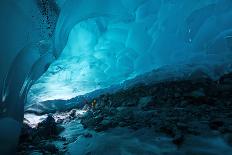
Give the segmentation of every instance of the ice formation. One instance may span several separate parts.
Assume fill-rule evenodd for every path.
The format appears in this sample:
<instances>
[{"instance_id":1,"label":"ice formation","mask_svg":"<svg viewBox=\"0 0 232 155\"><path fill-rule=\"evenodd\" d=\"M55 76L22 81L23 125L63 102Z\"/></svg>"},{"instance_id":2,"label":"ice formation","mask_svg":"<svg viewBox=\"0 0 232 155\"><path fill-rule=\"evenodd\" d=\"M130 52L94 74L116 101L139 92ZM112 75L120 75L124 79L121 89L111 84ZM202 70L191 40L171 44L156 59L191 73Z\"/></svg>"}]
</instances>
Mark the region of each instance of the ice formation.
<instances>
[{"instance_id":1,"label":"ice formation","mask_svg":"<svg viewBox=\"0 0 232 155\"><path fill-rule=\"evenodd\" d=\"M232 13L231 9L232 3L230 0L203 0L197 1L193 0L187 1L159 0L122 0L118 1L112 0L69 0L61 4L61 13L57 24L55 40L56 56L60 55L59 59L50 67L48 71L32 88L29 94L28 101L35 103L47 100L60 99L67 99L93 91L93 90L107 87L113 84L117 84L141 74L166 65L195 64L200 66L228 64L231 59L232 36L231 19Z\"/></svg>"},{"instance_id":2,"label":"ice formation","mask_svg":"<svg viewBox=\"0 0 232 155\"><path fill-rule=\"evenodd\" d=\"M30 87L42 74L46 72L32 87L28 96L28 104L35 104L42 101L56 99L66 99L98 89L108 87L114 84L118 84L126 80L163 66L174 66L182 64L192 64L205 67L212 66L223 69L228 67L231 63L232 37L231 21L232 15L232 0L190 0L186 1L164 0L59 0L36 0L32 1L24 0L0 0L0 7L0 50L1 54L0 61L0 137L9 141L3 148L10 147L16 143L20 130L19 123L23 118L23 107ZM8 128L12 129L12 137L3 137L9 133ZM59 59L52 63L57 58Z\"/></svg>"},{"instance_id":3,"label":"ice formation","mask_svg":"<svg viewBox=\"0 0 232 155\"><path fill-rule=\"evenodd\" d=\"M47 69L49 65L54 59L51 41L51 35L54 30L53 23L56 22L58 7L52 3L46 4L39 1L30 1L24 0L20 1L16 0L2 0L0 3L0 17L1 21L0 28L0 55L1 53L0 60L0 150L1 154L13 154L13 152L9 153L10 152L5 153L5 151L9 150L13 151L18 139L23 118L24 108L24 104L26 101L27 94L30 87ZM44 10L44 5L51 8L48 10Z\"/></svg>"}]
</instances>

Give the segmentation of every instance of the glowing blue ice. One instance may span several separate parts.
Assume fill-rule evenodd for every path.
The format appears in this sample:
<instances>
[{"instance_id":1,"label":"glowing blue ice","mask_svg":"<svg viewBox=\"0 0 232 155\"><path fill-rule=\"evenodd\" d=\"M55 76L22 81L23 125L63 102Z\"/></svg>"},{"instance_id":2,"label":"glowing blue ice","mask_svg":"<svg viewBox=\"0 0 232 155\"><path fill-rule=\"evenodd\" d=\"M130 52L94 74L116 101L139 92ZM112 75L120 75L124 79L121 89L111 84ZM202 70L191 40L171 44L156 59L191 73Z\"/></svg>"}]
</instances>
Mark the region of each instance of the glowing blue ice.
<instances>
[{"instance_id":1,"label":"glowing blue ice","mask_svg":"<svg viewBox=\"0 0 232 155\"><path fill-rule=\"evenodd\" d=\"M108 87L113 84L116 84L140 74L165 65L185 64L198 63L202 65L209 64L211 65L224 63L231 58L231 37L232 33L231 24L232 11L231 9L232 3L230 0L178 1L153 0L68 0L62 7L56 31L55 43L56 49L56 55L61 57L49 68L49 72L44 75L33 87L29 97L29 101L40 101L59 98L66 99L100 88ZM37 94L35 99L34 94Z\"/></svg>"}]
</instances>

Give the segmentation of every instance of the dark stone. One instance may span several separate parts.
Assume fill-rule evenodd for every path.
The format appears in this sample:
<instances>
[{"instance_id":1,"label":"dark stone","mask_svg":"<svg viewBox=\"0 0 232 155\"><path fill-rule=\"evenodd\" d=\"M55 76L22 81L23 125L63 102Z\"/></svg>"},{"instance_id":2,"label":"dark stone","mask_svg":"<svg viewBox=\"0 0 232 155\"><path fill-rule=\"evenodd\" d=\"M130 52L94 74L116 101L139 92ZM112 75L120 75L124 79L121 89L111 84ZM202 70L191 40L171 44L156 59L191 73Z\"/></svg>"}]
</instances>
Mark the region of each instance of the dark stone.
<instances>
[{"instance_id":1,"label":"dark stone","mask_svg":"<svg viewBox=\"0 0 232 155\"><path fill-rule=\"evenodd\" d=\"M136 130L142 128L147 127L174 137L174 143L178 144L182 137L178 137L179 133L184 134L203 135L208 134L211 129L218 130L222 133L226 133L230 132L227 124L228 124L231 112L227 110L231 108L232 104L231 100L232 94L229 90L231 86L229 83L230 76L226 76L218 82L211 79L203 73L197 71L188 78L179 80L175 80L165 81L148 85L142 85L132 86L112 94L103 95L100 97L96 98L98 107L94 112L90 112L87 116L83 117L81 121L84 127L94 129L98 131L102 131L119 126L131 128ZM220 120L213 120L213 118L220 118Z\"/></svg>"},{"instance_id":2,"label":"dark stone","mask_svg":"<svg viewBox=\"0 0 232 155\"><path fill-rule=\"evenodd\" d=\"M31 142L33 138L35 130L27 124L23 123L23 124L20 137L20 142Z\"/></svg>"},{"instance_id":3,"label":"dark stone","mask_svg":"<svg viewBox=\"0 0 232 155\"><path fill-rule=\"evenodd\" d=\"M228 134L226 134L225 137L226 142L232 147L232 134L230 133Z\"/></svg>"},{"instance_id":4,"label":"dark stone","mask_svg":"<svg viewBox=\"0 0 232 155\"><path fill-rule=\"evenodd\" d=\"M172 137L175 137L177 133L176 128L174 126L168 125L164 125L160 127L160 132L164 133Z\"/></svg>"},{"instance_id":5,"label":"dark stone","mask_svg":"<svg viewBox=\"0 0 232 155\"><path fill-rule=\"evenodd\" d=\"M44 152L48 152L52 154L57 154L59 151L57 147L53 144L48 144L44 146L43 145L42 150L44 150Z\"/></svg>"},{"instance_id":6,"label":"dark stone","mask_svg":"<svg viewBox=\"0 0 232 155\"><path fill-rule=\"evenodd\" d=\"M219 79L219 83L222 84L232 85L232 73L229 73L224 75Z\"/></svg>"},{"instance_id":7,"label":"dark stone","mask_svg":"<svg viewBox=\"0 0 232 155\"><path fill-rule=\"evenodd\" d=\"M76 115L76 110L72 110L70 114L71 117L75 117Z\"/></svg>"},{"instance_id":8,"label":"dark stone","mask_svg":"<svg viewBox=\"0 0 232 155\"><path fill-rule=\"evenodd\" d=\"M147 110L145 109L150 109L150 108L155 106L154 102L152 100L152 96L146 96L148 97L143 97L139 99L139 101L138 106L142 109Z\"/></svg>"},{"instance_id":9,"label":"dark stone","mask_svg":"<svg viewBox=\"0 0 232 155\"><path fill-rule=\"evenodd\" d=\"M54 117L53 119L52 115L48 115L48 116L45 120L38 124L37 128L36 129L37 134L42 137L45 138L49 138L58 136L58 134L60 134L64 129L65 128L61 126L56 123Z\"/></svg>"},{"instance_id":10,"label":"dark stone","mask_svg":"<svg viewBox=\"0 0 232 155\"><path fill-rule=\"evenodd\" d=\"M224 125L224 122L220 120L216 119L215 120L211 120L209 123L209 127L214 130L217 130Z\"/></svg>"},{"instance_id":11,"label":"dark stone","mask_svg":"<svg viewBox=\"0 0 232 155\"><path fill-rule=\"evenodd\" d=\"M204 91L201 87L200 89L198 89L190 93L189 96L194 97L192 98L196 98L205 97L206 96Z\"/></svg>"},{"instance_id":12,"label":"dark stone","mask_svg":"<svg viewBox=\"0 0 232 155\"><path fill-rule=\"evenodd\" d=\"M175 136L172 141L175 145L179 146L183 144L184 140L184 135L180 134L179 134Z\"/></svg>"},{"instance_id":13,"label":"dark stone","mask_svg":"<svg viewBox=\"0 0 232 155\"><path fill-rule=\"evenodd\" d=\"M86 138L92 138L94 136L90 133L85 133L82 135Z\"/></svg>"}]
</instances>

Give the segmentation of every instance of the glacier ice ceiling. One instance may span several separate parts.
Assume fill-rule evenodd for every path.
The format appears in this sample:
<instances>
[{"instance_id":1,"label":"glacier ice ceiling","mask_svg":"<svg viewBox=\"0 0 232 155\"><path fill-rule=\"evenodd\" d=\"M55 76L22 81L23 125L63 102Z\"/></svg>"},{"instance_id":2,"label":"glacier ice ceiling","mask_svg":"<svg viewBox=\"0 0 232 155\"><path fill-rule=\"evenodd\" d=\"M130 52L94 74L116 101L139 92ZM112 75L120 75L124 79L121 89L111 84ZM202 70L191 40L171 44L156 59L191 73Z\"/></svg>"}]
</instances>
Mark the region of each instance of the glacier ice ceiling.
<instances>
[{"instance_id":1,"label":"glacier ice ceiling","mask_svg":"<svg viewBox=\"0 0 232 155\"><path fill-rule=\"evenodd\" d=\"M60 57L52 64L48 70L32 87L28 96L28 103L36 103L48 100L59 99L67 99L90 92L97 89L108 87L114 84L117 84L141 74L166 65L184 64L217 65L230 61L232 45L232 32L231 25L232 9L231 11L232 2L229 0L192 0L188 1L160 0L123 0L119 1L111 0L68 0L59 2L61 9L60 15L57 23L55 37L55 54Z\"/></svg>"}]
</instances>

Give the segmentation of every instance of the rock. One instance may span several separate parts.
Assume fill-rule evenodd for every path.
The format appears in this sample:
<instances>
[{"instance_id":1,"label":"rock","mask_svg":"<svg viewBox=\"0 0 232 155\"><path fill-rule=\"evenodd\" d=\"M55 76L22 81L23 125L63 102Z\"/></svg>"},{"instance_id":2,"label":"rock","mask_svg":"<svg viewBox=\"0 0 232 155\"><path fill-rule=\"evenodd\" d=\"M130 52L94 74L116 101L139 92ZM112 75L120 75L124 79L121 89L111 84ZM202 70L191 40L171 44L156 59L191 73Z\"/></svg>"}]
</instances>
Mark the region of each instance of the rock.
<instances>
[{"instance_id":1,"label":"rock","mask_svg":"<svg viewBox=\"0 0 232 155\"><path fill-rule=\"evenodd\" d=\"M91 127L93 127L97 125L102 121L103 117L104 116L95 116L97 117L87 118L83 118L81 121L82 125L83 123L84 128Z\"/></svg>"},{"instance_id":2,"label":"rock","mask_svg":"<svg viewBox=\"0 0 232 155\"><path fill-rule=\"evenodd\" d=\"M203 71L199 69L198 69L194 71L189 75L189 79L192 80L206 79L210 79L209 75Z\"/></svg>"},{"instance_id":3,"label":"rock","mask_svg":"<svg viewBox=\"0 0 232 155\"><path fill-rule=\"evenodd\" d=\"M99 132L99 131L103 131L108 129L114 127L113 123L114 125L115 123L114 124L112 118L108 117L107 117L103 119L100 123L95 126L95 130Z\"/></svg>"},{"instance_id":4,"label":"rock","mask_svg":"<svg viewBox=\"0 0 232 155\"><path fill-rule=\"evenodd\" d=\"M211 129L216 129L222 133L228 133L232 130L228 130L228 123L232 119L230 109L232 105L231 99L232 95L228 88L232 87L231 86L229 81L231 77L224 77L220 82L215 81L197 71L195 75L190 78L173 81L168 81L152 84L154 85L133 86L127 89L121 90L117 92L96 98L99 108L98 108L81 119L82 124L86 127L100 131L107 130L108 128L120 126L121 127L128 127L136 130L137 129L145 127L151 128L159 132L165 133L173 137L173 143L178 145L182 143L183 137L178 133L184 134L188 134L200 136L201 135L207 135ZM213 118L219 118L224 121L209 121Z\"/></svg>"},{"instance_id":5,"label":"rock","mask_svg":"<svg viewBox=\"0 0 232 155\"><path fill-rule=\"evenodd\" d=\"M154 106L154 103L152 101L152 96L146 96L148 97L143 97L139 99L138 106L142 109L148 109L152 106Z\"/></svg>"},{"instance_id":6,"label":"rock","mask_svg":"<svg viewBox=\"0 0 232 155\"><path fill-rule=\"evenodd\" d=\"M183 134L179 134L177 135L173 138L172 142L178 146L182 145L184 141L184 135Z\"/></svg>"},{"instance_id":7,"label":"rock","mask_svg":"<svg viewBox=\"0 0 232 155\"><path fill-rule=\"evenodd\" d=\"M132 118L133 116L133 111L134 109L130 107L119 107L117 108L117 112L116 116L118 119L118 121L120 121L128 119L134 119Z\"/></svg>"},{"instance_id":8,"label":"rock","mask_svg":"<svg viewBox=\"0 0 232 155\"><path fill-rule=\"evenodd\" d=\"M94 136L90 133L85 133L82 135L86 138L92 138Z\"/></svg>"},{"instance_id":9,"label":"rock","mask_svg":"<svg viewBox=\"0 0 232 155\"><path fill-rule=\"evenodd\" d=\"M221 84L232 85L232 73L230 73L223 75L219 80L220 85Z\"/></svg>"},{"instance_id":10,"label":"rock","mask_svg":"<svg viewBox=\"0 0 232 155\"><path fill-rule=\"evenodd\" d=\"M58 119L57 122L59 124L63 123L65 121L62 119Z\"/></svg>"},{"instance_id":11,"label":"rock","mask_svg":"<svg viewBox=\"0 0 232 155\"><path fill-rule=\"evenodd\" d=\"M31 142L33 138L31 137L33 137L35 133L34 129L27 124L23 123L22 130L21 131L20 142Z\"/></svg>"},{"instance_id":12,"label":"rock","mask_svg":"<svg viewBox=\"0 0 232 155\"><path fill-rule=\"evenodd\" d=\"M189 101L183 100L181 100L180 105L181 106L185 106L190 103L187 102Z\"/></svg>"},{"instance_id":13,"label":"rock","mask_svg":"<svg viewBox=\"0 0 232 155\"><path fill-rule=\"evenodd\" d=\"M216 119L215 120L211 120L209 123L209 127L214 130L217 130L224 125L224 122L222 120Z\"/></svg>"},{"instance_id":14,"label":"rock","mask_svg":"<svg viewBox=\"0 0 232 155\"><path fill-rule=\"evenodd\" d=\"M137 104L137 102L135 101L127 101L125 102L121 105L130 107L138 105Z\"/></svg>"},{"instance_id":15,"label":"rock","mask_svg":"<svg viewBox=\"0 0 232 155\"><path fill-rule=\"evenodd\" d=\"M189 96L194 97L192 98L196 98L205 97L206 96L204 91L205 90L201 88L199 89L194 91L189 94Z\"/></svg>"},{"instance_id":16,"label":"rock","mask_svg":"<svg viewBox=\"0 0 232 155\"><path fill-rule=\"evenodd\" d=\"M163 133L164 133L172 137L175 137L177 135L177 131L176 127L170 124L166 123L166 125L162 125L160 128L160 132Z\"/></svg>"},{"instance_id":17,"label":"rock","mask_svg":"<svg viewBox=\"0 0 232 155\"><path fill-rule=\"evenodd\" d=\"M66 141L67 139L65 137L59 136L57 139L57 140L62 141Z\"/></svg>"},{"instance_id":18,"label":"rock","mask_svg":"<svg viewBox=\"0 0 232 155\"><path fill-rule=\"evenodd\" d=\"M56 124L55 121L55 120L51 114L49 114L47 118L43 121L38 124L38 126L44 126Z\"/></svg>"},{"instance_id":19,"label":"rock","mask_svg":"<svg viewBox=\"0 0 232 155\"><path fill-rule=\"evenodd\" d=\"M156 118L153 116L157 113L156 112L155 110L150 111L136 110L138 111L134 111L134 118L136 122L141 122L145 123L149 121L154 118Z\"/></svg>"},{"instance_id":20,"label":"rock","mask_svg":"<svg viewBox=\"0 0 232 155\"><path fill-rule=\"evenodd\" d=\"M48 116L45 120L38 124L38 125L36 129L37 134L42 137L45 138L55 137L64 130L64 127L61 126L56 123L54 117L53 119L52 115L48 115Z\"/></svg>"},{"instance_id":21,"label":"rock","mask_svg":"<svg viewBox=\"0 0 232 155\"><path fill-rule=\"evenodd\" d=\"M117 110L117 115L119 115L126 119L127 118L131 117L132 115L133 117L133 112L134 108L128 107L118 107Z\"/></svg>"},{"instance_id":22,"label":"rock","mask_svg":"<svg viewBox=\"0 0 232 155\"><path fill-rule=\"evenodd\" d=\"M184 132L187 132L188 130L188 125L185 123L177 123L177 128Z\"/></svg>"},{"instance_id":23,"label":"rock","mask_svg":"<svg viewBox=\"0 0 232 155\"><path fill-rule=\"evenodd\" d=\"M48 152L52 154L57 154L59 151L57 147L53 144L48 144L44 146L43 145L42 150L44 150L44 152Z\"/></svg>"},{"instance_id":24,"label":"rock","mask_svg":"<svg viewBox=\"0 0 232 155\"><path fill-rule=\"evenodd\" d=\"M72 110L70 114L71 117L76 117L76 110Z\"/></svg>"},{"instance_id":25,"label":"rock","mask_svg":"<svg viewBox=\"0 0 232 155\"><path fill-rule=\"evenodd\" d=\"M128 126L127 125L127 123L123 122L119 122L119 126L122 127Z\"/></svg>"},{"instance_id":26,"label":"rock","mask_svg":"<svg viewBox=\"0 0 232 155\"><path fill-rule=\"evenodd\" d=\"M108 118L105 119L101 121L103 122L99 123L103 126L109 127L112 123L112 120Z\"/></svg>"},{"instance_id":27,"label":"rock","mask_svg":"<svg viewBox=\"0 0 232 155\"><path fill-rule=\"evenodd\" d=\"M230 133L228 134L226 134L225 136L225 140L232 148L232 134Z\"/></svg>"},{"instance_id":28,"label":"rock","mask_svg":"<svg viewBox=\"0 0 232 155\"><path fill-rule=\"evenodd\" d=\"M83 108L81 109L84 110L89 110L90 108L88 104L85 104Z\"/></svg>"},{"instance_id":29,"label":"rock","mask_svg":"<svg viewBox=\"0 0 232 155\"><path fill-rule=\"evenodd\" d=\"M181 96L182 95L178 92L177 91L174 95L175 98L177 98Z\"/></svg>"}]
</instances>

